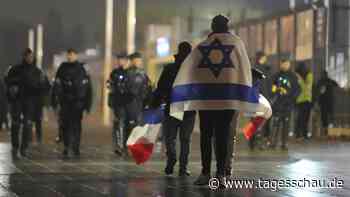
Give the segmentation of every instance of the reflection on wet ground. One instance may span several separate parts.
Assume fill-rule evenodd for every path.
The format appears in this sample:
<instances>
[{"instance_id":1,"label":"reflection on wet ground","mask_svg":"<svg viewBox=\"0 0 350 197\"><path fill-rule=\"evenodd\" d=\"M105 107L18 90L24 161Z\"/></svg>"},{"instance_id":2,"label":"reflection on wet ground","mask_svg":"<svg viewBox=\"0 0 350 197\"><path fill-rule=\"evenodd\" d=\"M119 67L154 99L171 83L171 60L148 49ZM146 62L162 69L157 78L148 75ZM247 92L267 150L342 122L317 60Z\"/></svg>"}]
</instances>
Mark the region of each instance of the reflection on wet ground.
<instances>
[{"instance_id":1,"label":"reflection on wet ground","mask_svg":"<svg viewBox=\"0 0 350 197\"><path fill-rule=\"evenodd\" d=\"M234 179L269 179L290 180L311 179L329 180L336 177L344 182L344 189L296 188L286 188L278 190L253 188L254 189L224 189L213 191L206 187L193 186L193 182L200 172L200 161L197 134L194 134L192 148L191 160L189 169L193 172L190 178L167 177L163 175L164 163L164 157L158 154L152 160L144 166L137 166L129 159L119 158L112 153L111 149L109 131L95 131L91 129L85 133L81 158L64 160L60 157L61 146L53 143L55 131L48 133L44 145L36 145L32 147L29 159L12 160L10 153L9 134L5 132L0 132L0 197L12 197L16 196L25 197L54 197L58 196L81 197L97 197L102 196L125 197L187 197L222 197L240 196L245 197L262 196L305 196L309 197L338 196L350 196L350 187L346 184L350 182L349 157L350 143L338 142L309 142L305 144L299 144L293 143L290 147L289 153L280 151L263 151L251 152L247 151L245 144L242 140L238 148L238 154L234 166ZM99 136L94 144L92 139L94 135Z\"/></svg>"}]
</instances>

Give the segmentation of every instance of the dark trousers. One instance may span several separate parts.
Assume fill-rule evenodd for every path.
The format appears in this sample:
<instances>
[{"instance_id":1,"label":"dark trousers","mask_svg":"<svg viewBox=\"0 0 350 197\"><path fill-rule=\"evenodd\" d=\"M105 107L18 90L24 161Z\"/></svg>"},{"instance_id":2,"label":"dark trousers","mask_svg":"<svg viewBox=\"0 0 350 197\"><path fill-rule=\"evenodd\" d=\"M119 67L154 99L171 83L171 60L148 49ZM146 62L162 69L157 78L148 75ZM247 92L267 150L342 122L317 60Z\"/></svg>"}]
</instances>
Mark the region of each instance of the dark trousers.
<instances>
[{"instance_id":1,"label":"dark trousers","mask_svg":"<svg viewBox=\"0 0 350 197\"><path fill-rule=\"evenodd\" d=\"M22 152L27 150L29 144L30 136L32 129L32 125L34 114L34 108L32 104L33 99L24 99L21 101L15 101L11 103L10 109L11 119L12 119L11 126L11 139L13 150L13 151L17 151L20 148ZM21 125L23 122L22 136L22 140L20 144L19 135ZM21 116L23 116L23 119L21 119Z\"/></svg>"},{"instance_id":2,"label":"dark trousers","mask_svg":"<svg viewBox=\"0 0 350 197\"><path fill-rule=\"evenodd\" d=\"M278 138L280 135L281 143L281 147L286 147L290 123L290 116L289 114L286 114L282 115L274 116L272 119L272 125L271 142L271 146L275 148L278 143Z\"/></svg>"},{"instance_id":3,"label":"dark trousers","mask_svg":"<svg viewBox=\"0 0 350 197\"><path fill-rule=\"evenodd\" d=\"M228 149L228 139L230 132L231 126L231 122L233 118L235 111L231 110L222 110L218 111L199 111L200 123L200 142L201 152L202 170L202 174L210 175L211 164L212 154L212 139L215 135L215 149L217 164L217 175L225 175L225 166L227 157Z\"/></svg>"},{"instance_id":4,"label":"dark trousers","mask_svg":"<svg viewBox=\"0 0 350 197\"><path fill-rule=\"evenodd\" d=\"M165 141L167 158L167 165L171 167L175 165L177 159L176 152L176 141L178 133L180 138L180 170L185 171L187 167L190 148L191 136L193 131L195 120L195 112L185 112L183 120L181 121L175 118L168 116L163 124L163 133Z\"/></svg>"},{"instance_id":5,"label":"dark trousers","mask_svg":"<svg viewBox=\"0 0 350 197\"><path fill-rule=\"evenodd\" d=\"M226 170L225 174L227 175L231 175L233 160L234 160L236 141L236 134L238 129L239 117L239 112L235 112L231 124L231 128L229 134L227 148L228 152L227 153L226 166Z\"/></svg>"},{"instance_id":6,"label":"dark trousers","mask_svg":"<svg viewBox=\"0 0 350 197\"><path fill-rule=\"evenodd\" d=\"M82 118L83 110L74 106L75 105L62 105L60 111L60 117L62 126L63 134L63 139L65 150L67 150L71 147L73 151L78 152L80 149L81 134L82 128Z\"/></svg>"},{"instance_id":7,"label":"dark trousers","mask_svg":"<svg viewBox=\"0 0 350 197\"><path fill-rule=\"evenodd\" d=\"M124 144L126 136L126 124L127 126L126 119L126 112L124 107L119 107L113 110L114 114L113 129L112 133L113 147L114 149L119 148L125 147Z\"/></svg>"},{"instance_id":8,"label":"dark trousers","mask_svg":"<svg viewBox=\"0 0 350 197\"><path fill-rule=\"evenodd\" d=\"M300 137L304 137L306 140L308 137L308 125L310 117L312 105L310 102L305 102L297 105L297 127L296 131L297 133L296 137L298 138Z\"/></svg>"}]
</instances>

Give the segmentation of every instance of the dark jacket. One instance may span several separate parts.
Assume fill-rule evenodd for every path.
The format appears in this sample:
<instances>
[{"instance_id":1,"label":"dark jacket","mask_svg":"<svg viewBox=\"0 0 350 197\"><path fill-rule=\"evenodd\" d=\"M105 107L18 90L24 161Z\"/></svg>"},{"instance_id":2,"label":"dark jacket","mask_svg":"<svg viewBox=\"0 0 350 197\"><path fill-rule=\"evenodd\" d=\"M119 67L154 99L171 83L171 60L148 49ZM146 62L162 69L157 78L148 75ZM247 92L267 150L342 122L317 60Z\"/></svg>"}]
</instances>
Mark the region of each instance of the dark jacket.
<instances>
[{"instance_id":1,"label":"dark jacket","mask_svg":"<svg viewBox=\"0 0 350 197\"><path fill-rule=\"evenodd\" d=\"M149 78L144 70L133 66L127 70L127 88L129 96L128 102L126 106L127 115L127 119L136 121L138 124L142 119L141 114L147 104L147 101L149 97L151 90L151 86Z\"/></svg>"},{"instance_id":2,"label":"dark jacket","mask_svg":"<svg viewBox=\"0 0 350 197\"><path fill-rule=\"evenodd\" d=\"M300 92L300 87L299 87L296 75L292 72L291 71L285 72L280 71L272 77L272 86L270 90L272 96L271 101L272 105L273 113L277 115L280 114L290 113L293 109L295 105L296 99Z\"/></svg>"},{"instance_id":3,"label":"dark jacket","mask_svg":"<svg viewBox=\"0 0 350 197\"><path fill-rule=\"evenodd\" d=\"M128 91L127 86L128 77L127 75L127 71L122 68L116 68L111 72L110 77L108 82L110 91L109 100L109 105L112 109L116 109L124 106L130 101L131 97Z\"/></svg>"},{"instance_id":4,"label":"dark jacket","mask_svg":"<svg viewBox=\"0 0 350 197\"><path fill-rule=\"evenodd\" d=\"M26 99L34 97L40 97L44 90L45 77L41 70L34 64L28 64L24 62L21 64L17 65L10 68L5 78L5 82L7 89L7 95L10 100L22 99ZM15 97L12 92L14 87L18 88L18 93Z\"/></svg>"},{"instance_id":5,"label":"dark jacket","mask_svg":"<svg viewBox=\"0 0 350 197\"><path fill-rule=\"evenodd\" d=\"M264 74L265 78L258 83L260 83L259 88L261 94L268 99L271 98L271 92L270 88L272 84L272 79L271 66L267 65L255 65L255 67L254 68L259 70Z\"/></svg>"},{"instance_id":6,"label":"dark jacket","mask_svg":"<svg viewBox=\"0 0 350 197\"><path fill-rule=\"evenodd\" d=\"M90 77L83 64L79 62L70 63L66 62L60 65L57 71L54 84L53 83L52 98L52 106L55 108L58 104L62 106L68 104L89 112L91 108L92 104L92 86ZM74 84L71 88L67 88L70 84Z\"/></svg>"},{"instance_id":7,"label":"dark jacket","mask_svg":"<svg viewBox=\"0 0 350 197\"><path fill-rule=\"evenodd\" d=\"M166 104L165 109L165 113L168 115L170 111L171 96L173 84L175 80L181 65L185 59L178 56L175 56L175 62L169 64L165 66L159 80L157 85L157 89L154 91L153 96L154 98L152 104L154 107L158 106L163 103L165 103Z\"/></svg>"},{"instance_id":8,"label":"dark jacket","mask_svg":"<svg viewBox=\"0 0 350 197\"><path fill-rule=\"evenodd\" d=\"M328 77L324 77L319 80L316 87L316 97L319 103L322 107L326 107L333 108L334 102L334 92L337 87L339 87L337 83L333 80Z\"/></svg>"}]
</instances>

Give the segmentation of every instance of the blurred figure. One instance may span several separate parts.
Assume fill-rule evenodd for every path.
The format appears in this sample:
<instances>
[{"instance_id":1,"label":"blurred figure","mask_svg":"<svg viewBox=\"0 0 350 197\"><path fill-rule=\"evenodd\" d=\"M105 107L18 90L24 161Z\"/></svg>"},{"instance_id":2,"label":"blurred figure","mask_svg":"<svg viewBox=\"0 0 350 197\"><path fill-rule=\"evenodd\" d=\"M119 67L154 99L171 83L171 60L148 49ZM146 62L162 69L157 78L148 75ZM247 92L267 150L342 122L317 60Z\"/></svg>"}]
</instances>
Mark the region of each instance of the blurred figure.
<instances>
[{"instance_id":1,"label":"blurred figure","mask_svg":"<svg viewBox=\"0 0 350 197\"><path fill-rule=\"evenodd\" d=\"M83 116L83 112L85 111L89 113L92 105L92 89L90 77L83 64L78 61L77 52L73 49L69 49L67 52L67 62L62 63L59 67L57 71L53 88L53 107L56 109L59 104L60 109L59 114L62 126L64 146L63 156L68 156L71 147L75 156L80 156L80 149L81 133L82 127L81 123Z\"/></svg>"},{"instance_id":2,"label":"blurred figure","mask_svg":"<svg viewBox=\"0 0 350 197\"><path fill-rule=\"evenodd\" d=\"M43 110L44 108L47 104L47 98L49 95L49 94L51 87L50 83L47 76L42 72L43 80L43 82L40 88L40 92L36 99L35 98L35 102L33 103L35 108L34 111L34 124L36 136L36 140L38 144L41 144L42 142L42 126ZM32 135L29 137L32 138Z\"/></svg>"},{"instance_id":3,"label":"blurred figure","mask_svg":"<svg viewBox=\"0 0 350 197\"><path fill-rule=\"evenodd\" d=\"M2 131L5 126L6 131L7 130L9 129L8 114L8 105L6 93L6 89L5 84L3 80L0 80L0 104L2 107L1 106L0 117L0 130Z\"/></svg>"},{"instance_id":4,"label":"blurred figure","mask_svg":"<svg viewBox=\"0 0 350 197\"><path fill-rule=\"evenodd\" d=\"M308 125L310 117L312 106L312 98L313 78L313 74L311 71L304 62L300 62L296 70L298 81L300 88L301 89L300 94L297 99L297 113L296 138L300 139L301 138L308 139Z\"/></svg>"},{"instance_id":5,"label":"blurred figure","mask_svg":"<svg viewBox=\"0 0 350 197\"><path fill-rule=\"evenodd\" d=\"M179 132L180 138L180 163L179 176L189 176L190 172L187 170L188 158L190 150L190 145L192 132L194 127L196 113L193 111L187 111L185 112L183 120L181 121L169 115L170 109L171 96L172 88L174 82L181 65L186 58L191 52L192 48L191 44L187 42L181 42L178 47L178 52L175 56L175 62L165 66L163 71L160 77L156 91L154 93L155 101L158 107L162 103L166 103L166 107L165 111L166 117L163 123L163 136L165 140L167 160L167 164L165 170L165 174L169 175L173 174L174 168L177 161L176 148L176 139Z\"/></svg>"},{"instance_id":6,"label":"blurred figure","mask_svg":"<svg viewBox=\"0 0 350 197\"><path fill-rule=\"evenodd\" d=\"M273 111L272 124L271 147L274 148L278 145L278 136L281 136L281 150L287 150L287 141L290 123L291 112L294 110L295 104L296 99L300 92L298 82L295 73L290 70L291 65L290 60L286 59L281 61L280 67L280 71L272 77L272 86L271 90L272 96L272 107Z\"/></svg>"},{"instance_id":7,"label":"blurred figure","mask_svg":"<svg viewBox=\"0 0 350 197\"><path fill-rule=\"evenodd\" d=\"M41 90L44 79L44 77L40 69L36 66L33 53L31 49L26 49L23 55L23 62L20 64L10 68L5 79L6 86L11 109L11 130L12 152L13 157L17 158L17 152L20 148L20 153L23 157L27 157L27 150L29 143L31 132L32 132L33 122L35 118L35 105L33 105L38 97L41 93ZM19 138L19 134L21 126L22 122L23 124L21 143L20 145Z\"/></svg>"},{"instance_id":8,"label":"blurred figure","mask_svg":"<svg viewBox=\"0 0 350 197\"><path fill-rule=\"evenodd\" d=\"M128 81L126 68L127 70L129 62L127 55L124 53L117 55L115 59L114 65L114 69L110 75L110 78L108 82L110 91L109 100L109 107L114 111L113 132L112 130L114 152L117 154L122 154L122 151L126 129L125 126L127 125L126 120L126 105L130 98L127 87L127 81Z\"/></svg>"},{"instance_id":9,"label":"blurred figure","mask_svg":"<svg viewBox=\"0 0 350 197\"><path fill-rule=\"evenodd\" d=\"M142 55L137 52L130 55L129 58L130 62L130 66L127 70L127 93L129 96L128 101L126 105L126 117L125 124L126 131L123 138L124 139L123 146L124 144L125 153L127 153L127 148L126 143L132 129L137 126L142 124L143 120L142 113L146 105L146 102L149 97L151 93L151 84L148 76L143 68L143 64Z\"/></svg>"},{"instance_id":10,"label":"blurred figure","mask_svg":"<svg viewBox=\"0 0 350 197\"><path fill-rule=\"evenodd\" d=\"M259 91L266 99L270 100L271 96L271 90L270 92L271 84L271 76L272 78L271 66L267 64L267 56L262 51L256 53L256 59L254 68L259 69L257 70L261 71L265 78L258 83L260 83L259 87ZM266 138L268 139L270 134L270 120L268 120L262 129L262 135ZM249 146L251 150L254 150L257 142L256 141L257 134L254 134L249 141Z\"/></svg>"},{"instance_id":11,"label":"blurred figure","mask_svg":"<svg viewBox=\"0 0 350 197\"><path fill-rule=\"evenodd\" d=\"M330 78L329 77L327 72L323 71L320 79L317 84L316 88L317 94L317 100L320 107L321 113L322 130L321 133L322 136L328 136L328 128L330 123L333 123L334 119L334 93L335 89L339 87L339 86L335 81Z\"/></svg>"}]
</instances>

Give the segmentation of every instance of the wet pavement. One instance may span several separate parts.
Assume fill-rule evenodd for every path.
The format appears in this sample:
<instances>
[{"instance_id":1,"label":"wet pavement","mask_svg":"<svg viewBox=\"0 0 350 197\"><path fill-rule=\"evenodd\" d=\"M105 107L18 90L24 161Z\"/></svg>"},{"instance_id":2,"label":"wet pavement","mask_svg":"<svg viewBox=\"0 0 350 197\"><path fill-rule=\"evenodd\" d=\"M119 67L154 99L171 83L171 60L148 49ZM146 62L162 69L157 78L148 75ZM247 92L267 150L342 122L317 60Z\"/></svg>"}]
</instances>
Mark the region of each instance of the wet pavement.
<instances>
[{"instance_id":1,"label":"wet pavement","mask_svg":"<svg viewBox=\"0 0 350 197\"><path fill-rule=\"evenodd\" d=\"M281 188L274 192L275 185L271 184L269 189L253 188L242 188L211 190L207 186L203 187L194 186L192 183L199 174L201 169L199 151L198 134L193 135L192 151L189 168L193 174L190 178L166 177L163 173L165 159L161 153L155 154L154 158L144 166L136 166L132 160L118 157L111 152L111 135L108 129L92 124L93 120L87 120L84 125L84 133L80 159L63 159L61 155L62 147L54 143L56 131L54 122L45 126L45 142L41 145L32 145L29 158L13 161L10 154L9 133L4 131L0 133L0 197L57 197L61 196L74 197L101 197L105 196L116 197L221 197L240 196L244 197L294 196L319 197L328 196L350 196L350 180L349 157L350 143L344 142L338 142L314 141L299 143L294 142L290 144L288 152L278 151L249 151L243 139L238 142L236 160L234 164L234 179L253 180L263 179L294 180L310 179L321 180L329 180L335 178L344 182L344 188L340 189L320 188Z\"/></svg>"}]
</instances>

